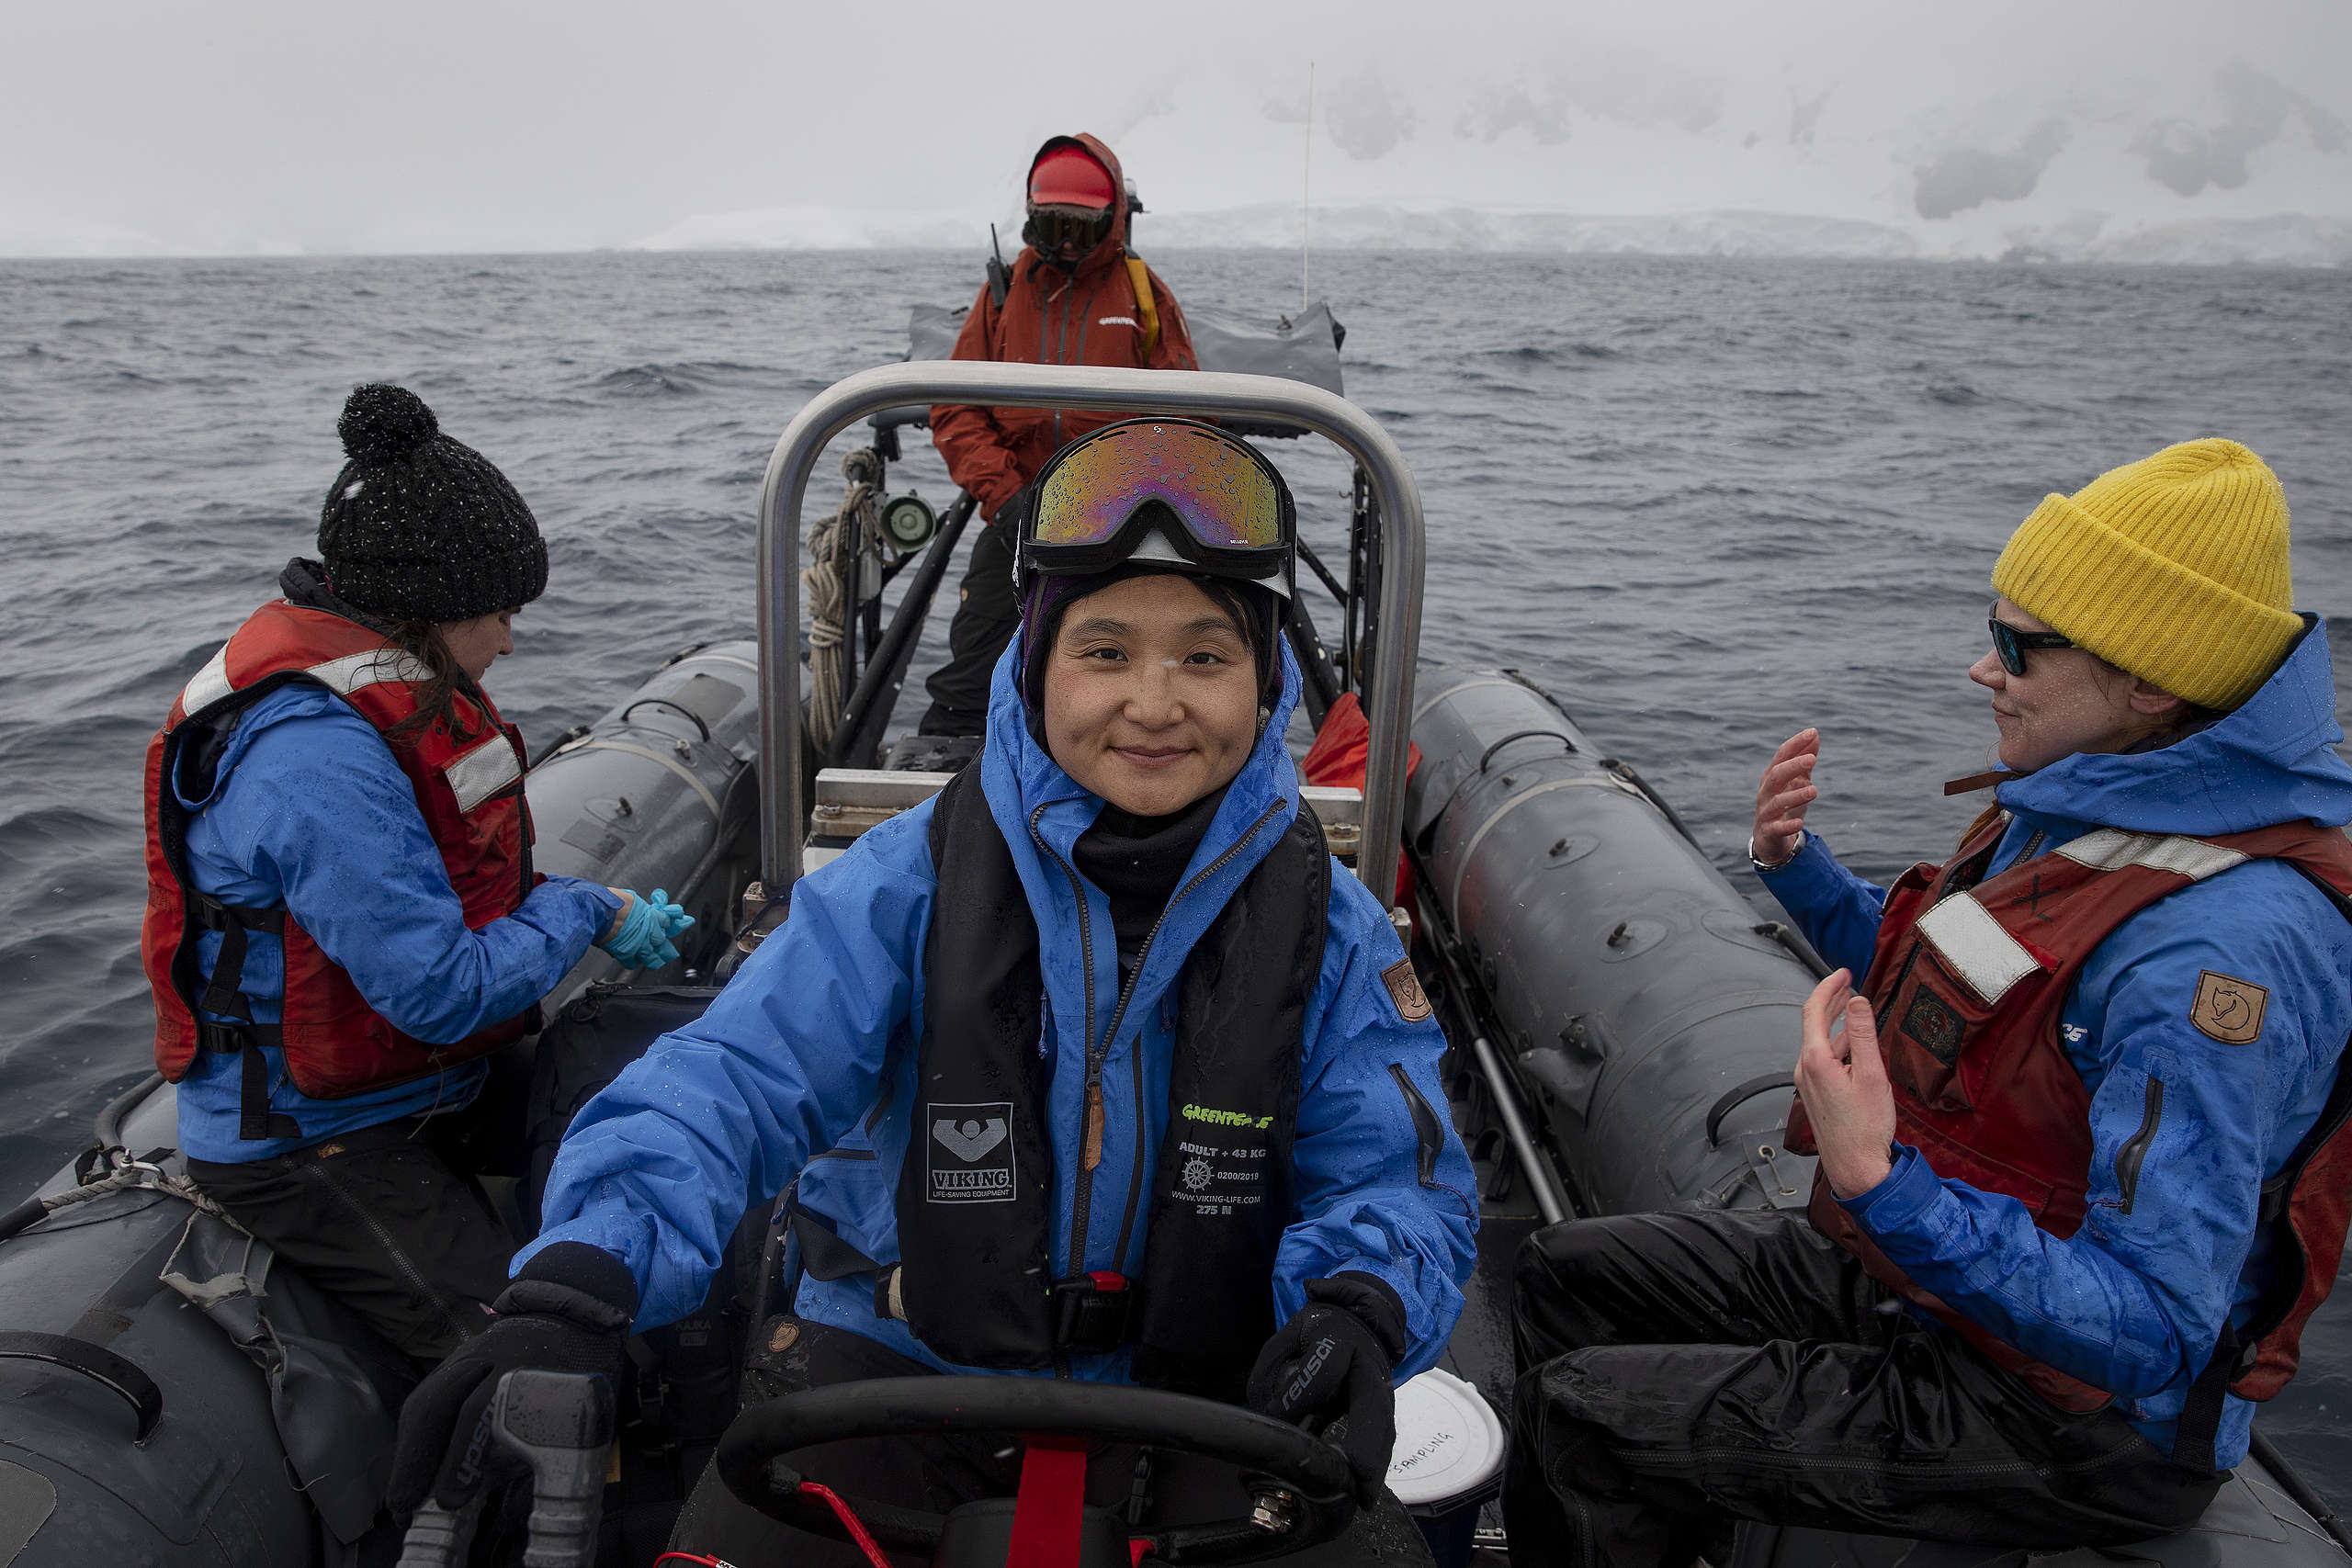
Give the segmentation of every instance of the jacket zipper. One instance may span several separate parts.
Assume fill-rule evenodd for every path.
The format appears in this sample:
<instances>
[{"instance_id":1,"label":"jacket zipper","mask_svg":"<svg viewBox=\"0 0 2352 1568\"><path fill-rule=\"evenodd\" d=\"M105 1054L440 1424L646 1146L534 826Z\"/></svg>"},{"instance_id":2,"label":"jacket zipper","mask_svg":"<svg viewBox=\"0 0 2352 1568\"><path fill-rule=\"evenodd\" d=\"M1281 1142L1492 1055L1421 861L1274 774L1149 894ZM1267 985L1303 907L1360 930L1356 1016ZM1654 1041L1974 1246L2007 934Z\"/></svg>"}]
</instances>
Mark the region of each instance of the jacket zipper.
<instances>
[{"instance_id":1,"label":"jacket zipper","mask_svg":"<svg viewBox=\"0 0 2352 1568\"><path fill-rule=\"evenodd\" d=\"M1174 908L1207 879L1226 866L1253 840L1256 834L1287 802L1277 798L1228 849L1199 873L1172 897L1149 931L1134 969L1123 987L1099 1052L1090 1054L1088 1070L1089 1127L1095 1130L1101 1127L1100 1067L1114 1042L1159 932ZM1137 1205L1142 1164L1141 1095L1137 1093L1136 1110L1138 1134L1136 1139L1118 1247L1113 1260L1114 1268L1123 1263ZM1078 1268L1091 1192L1091 1175L1088 1186L1080 1189L1073 1230L1072 1248L1073 1267ZM1139 1048L1136 1074L1140 1089ZM1099 1138L1093 1156L1099 1161Z\"/></svg>"},{"instance_id":2,"label":"jacket zipper","mask_svg":"<svg viewBox=\"0 0 2352 1568\"><path fill-rule=\"evenodd\" d=\"M319 1162L312 1161L299 1167L303 1178L326 1189L343 1206L349 1210L373 1236L383 1256L391 1261L417 1296L431 1307L462 1342L473 1338L479 1331L463 1323L449 1300L436 1289L374 1213L354 1197L347 1188Z\"/></svg>"},{"instance_id":3,"label":"jacket zipper","mask_svg":"<svg viewBox=\"0 0 2352 1568\"><path fill-rule=\"evenodd\" d=\"M1435 1173L1438 1159L1442 1151L1442 1134L1436 1112L1410 1078L1402 1063L1392 1063L1387 1069L1405 1100L1416 1137L1418 1185L1426 1189L1438 1187Z\"/></svg>"},{"instance_id":4,"label":"jacket zipper","mask_svg":"<svg viewBox=\"0 0 2352 1568\"><path fill-rule=\"evenodd\" d=\"M2143 1121L2138 1132L2119 1148L2115 1159L2115 1169L2120 1195L2120 1213L2128 1215L2132 1212L2138 1180L2145 1156L2157 1134L2164 1103L2164 1083L2151 1076L2145 1089Z\"/></svg>"},{"instance_id":5,"label":"jacket zipper","mask_svg":"<svg viewBox=\"0 0 2352 1568\"><path fill-rule=\"evenodd\" d=\"M1100 280L1099 276L1090 288L1085 303L1079 316L1080 332L1076 353L1070 362L1082 365L1086 363L1083 356L1088 335L1095 318L1096 301L1099 295Z\"/></svg>"},{"instance_id":6,"label":"jacket zipper","mask_svg":"<svg viewBox=\"0 0 2352 1568\"><path fill-rule=\"evenodd\" d=\"M1070 311L1075 293L1075 279L1073 276L1065 287L1062 297L1062 316L1057 341L1054 363L1059 365L1068 362L1069 333L1068 330ZM1053 411L1053 438L1057 449L1063 440L1063 412L1057 408Z\"/></svg>"}]
</instances>

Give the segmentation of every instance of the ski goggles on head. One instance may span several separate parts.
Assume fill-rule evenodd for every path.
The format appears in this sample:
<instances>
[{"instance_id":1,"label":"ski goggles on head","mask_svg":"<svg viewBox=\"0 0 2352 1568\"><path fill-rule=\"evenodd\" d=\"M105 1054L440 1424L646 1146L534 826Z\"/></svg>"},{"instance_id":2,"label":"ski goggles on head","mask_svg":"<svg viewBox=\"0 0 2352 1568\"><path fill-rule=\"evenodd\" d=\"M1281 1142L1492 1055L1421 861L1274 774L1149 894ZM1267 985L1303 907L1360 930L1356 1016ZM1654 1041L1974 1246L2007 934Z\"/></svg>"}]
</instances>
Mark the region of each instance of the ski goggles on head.
<instances>
[{"instance_id":1,"label":"ski goggles on head","mask_svg":"<svg viewBox=\"0 0 2352 1568\"><path fill-rule=\"evenodd\" d=\"M1132 558L1165 560L1213 575L1255 581L1287 598L1295 547L1295 509L1287 487L1272 463L1250 445L1208 424L1176 419L1139 419L1114 423L1067 446L1040 471L1021 535L1022 572L1057 575L1102 572Z\"/></svg>"}]
</instances>

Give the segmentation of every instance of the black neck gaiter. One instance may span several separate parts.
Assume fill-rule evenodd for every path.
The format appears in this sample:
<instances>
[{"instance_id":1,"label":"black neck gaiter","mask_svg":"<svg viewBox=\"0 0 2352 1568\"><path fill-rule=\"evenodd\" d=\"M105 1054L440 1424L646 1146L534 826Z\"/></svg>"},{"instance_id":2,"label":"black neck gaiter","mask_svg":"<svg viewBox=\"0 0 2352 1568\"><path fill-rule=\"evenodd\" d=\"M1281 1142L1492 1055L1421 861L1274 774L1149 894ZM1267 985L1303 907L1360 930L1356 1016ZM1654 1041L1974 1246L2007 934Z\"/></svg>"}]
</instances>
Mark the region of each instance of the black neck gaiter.
<instances>
[{"instance_id":1,"label":"black neck gaiter","mask_svg":"<svg viewBox=\"0 0 2352 1568\"><path fill-rule=\"evenodd\" d=\"M1106 803L1097 819L1073 845L1073 858L1080 873L1106 895L1110 906L1123 981L1139 962L1144 944L1177 889L1179 880L1215 817L1229 785L1218 789L1178 812L1158 817L1136 817Z\"/></svg>"}]
</instances>

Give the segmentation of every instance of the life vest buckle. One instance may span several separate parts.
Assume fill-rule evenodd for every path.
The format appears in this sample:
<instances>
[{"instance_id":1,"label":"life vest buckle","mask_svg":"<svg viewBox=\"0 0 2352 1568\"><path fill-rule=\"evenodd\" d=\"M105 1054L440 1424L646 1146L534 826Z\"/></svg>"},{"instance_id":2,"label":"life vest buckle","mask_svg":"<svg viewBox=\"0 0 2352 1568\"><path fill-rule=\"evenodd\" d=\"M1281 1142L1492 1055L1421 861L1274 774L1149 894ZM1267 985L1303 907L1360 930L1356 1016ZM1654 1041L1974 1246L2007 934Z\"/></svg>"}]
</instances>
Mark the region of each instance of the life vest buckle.
<instances>
[{"instance_id":1,"label":"life vest buckle","mask_svg":"<svg viewBox=\"0 0 2352 1568\"><path fill-rule=\"evenodd\" d=\"M1099 1270L1055 1282L1051 1288L1056 1347L1074 1353L1101 1354L1114 1350L1127 1341L1137 1319L1140 1292L1130 1279L1112 1270Z\"/></svg>"},{"instance_id":2,"label":"life vest buckle","mask_svg":"<svg viewBox=\"0 0 2352 1568\"><path fill-rule=\"evenodd\" d=\"M235 1055L252 1046L280 1044L277 1027L242 1023L226 1023L199 1019L195 1027L198 1051L210 1054Z\"/></svg>"}]
</instances>

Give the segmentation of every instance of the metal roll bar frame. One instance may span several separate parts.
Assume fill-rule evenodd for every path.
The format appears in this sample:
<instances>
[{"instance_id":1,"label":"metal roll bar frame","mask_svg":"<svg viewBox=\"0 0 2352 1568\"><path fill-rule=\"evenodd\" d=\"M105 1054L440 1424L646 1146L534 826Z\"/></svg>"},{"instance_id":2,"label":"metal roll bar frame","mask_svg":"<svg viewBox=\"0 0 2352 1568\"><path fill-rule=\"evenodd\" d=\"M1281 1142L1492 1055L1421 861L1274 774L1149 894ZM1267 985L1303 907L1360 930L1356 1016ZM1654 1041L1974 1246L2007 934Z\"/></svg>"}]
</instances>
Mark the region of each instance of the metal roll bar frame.
<instances>
[{"instance_id":1,"label":"metal roll bar frame","mask_svg":"<svg viewBox=\"0 0 2352 1568\"><path fill-rule=\"evenodd\" d=\"M1361 408L1322 389L1277 378L1238 374L942 361L877 367L839 381L806 403L780 435L764 472L759 505L757 609L761 659L761 874L769 899L784 899L800 873L803 818L800 728L799 526L808 482L823 448L850 425L888 408L919 403L1078 409L1095 412L1283 422L1320 434L1350 455L1367 477L1376 498L1383 533L1379 630L1366 705L1370 733L1359 877L1386 908L1394 903L1425 555L1423 516L1418 487L1394 439Z\"/></svg>"}]
</instances>

